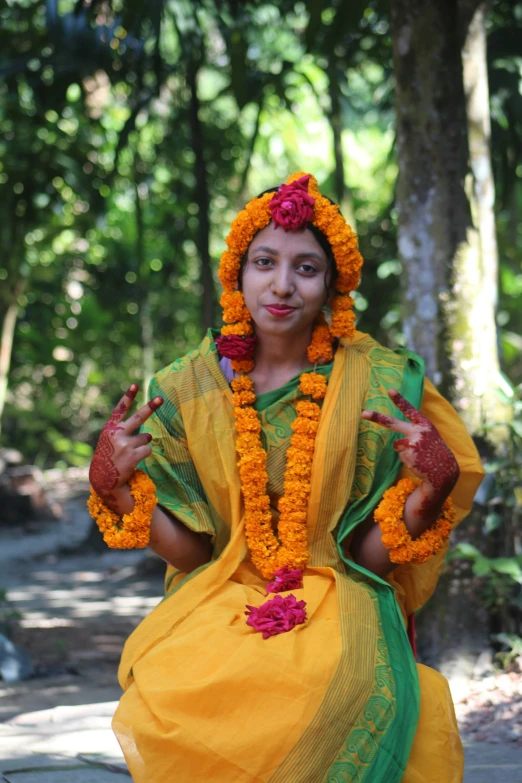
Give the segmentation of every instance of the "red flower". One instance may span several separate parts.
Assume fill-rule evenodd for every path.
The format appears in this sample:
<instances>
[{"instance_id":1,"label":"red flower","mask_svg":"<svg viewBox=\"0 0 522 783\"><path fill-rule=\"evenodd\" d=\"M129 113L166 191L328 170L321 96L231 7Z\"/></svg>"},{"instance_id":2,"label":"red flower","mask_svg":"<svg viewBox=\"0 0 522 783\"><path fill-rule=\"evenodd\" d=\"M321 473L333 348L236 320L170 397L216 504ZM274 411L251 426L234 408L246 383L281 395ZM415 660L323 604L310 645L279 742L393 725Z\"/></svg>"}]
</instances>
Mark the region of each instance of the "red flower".
<instances>
[{"instance_id":1,"label":"red flower","mask_svg":"<svg viewBox=\"0 0 522 783\"><path fill-rule=\"evenodd\" d=\"M286 596L276 595L275 597L267 601L259 607L247 606L248 612L244 613L248 616L247 625L262 633L264 639L292 630L295 626L306 622L305 600L297 601L294 595Z\"/></svg>"},{"instance_id":2,"label":"red flower","mask_svg":"<svg viewBox=\"0 0 522 783\"><path fill-rule=\"evenodd\" d=\"M303 585L303 577L301 569L291 569L285 566L274 573L274 580L267 584L266 590L267 594L272 593L280 593L289 590L300 589Z\"/></svg>"},{"instance_id":3,"label":"red flower","mask_svg":"<svg viewBox=\"0 0 522 783\"><path fill-rule=\"evenodd\" d=\"M313 220L315 199L309 194L307 189L310 175L306 175L291 183L282 185L269 203L269 208L271 212L274 227L280 226L286 231L291 230L293 231L306 228L307 223Z\"/></svg>"},{"instance_id":4,"label":"red flower","mask_svg":"<svg viewBox=\"0 0 522 783\"><path fill-rule=\"evenodd\" d=\"M240 360L253 358L256 344L256 336L245 337L234 335L216 337L215 342L221 356L234 360Z\"/></svg>"}]
</instances>

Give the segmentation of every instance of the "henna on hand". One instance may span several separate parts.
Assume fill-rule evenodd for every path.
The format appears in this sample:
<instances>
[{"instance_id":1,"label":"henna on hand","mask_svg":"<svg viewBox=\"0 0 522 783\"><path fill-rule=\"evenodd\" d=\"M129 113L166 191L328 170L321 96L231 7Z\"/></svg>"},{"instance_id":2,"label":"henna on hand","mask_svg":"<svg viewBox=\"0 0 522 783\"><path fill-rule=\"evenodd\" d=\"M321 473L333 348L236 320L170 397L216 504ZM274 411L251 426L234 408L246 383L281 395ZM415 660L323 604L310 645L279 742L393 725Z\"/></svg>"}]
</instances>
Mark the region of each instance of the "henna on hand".
<instances>
[{"instance_id":1,"label":"henna on hand","mask_svg":"<svg viewBox=\"0 0 522 783\"><path fill-rule=\"evenodd\" d=\"M372 411L363 411L363 418L400 433L406 436L393 443L401 461L418 477L424 482L417 488L417 497L421 496L421 502L417 505L417 513L424 522L432 523L439 516L442 506L457 482L460 472L458 464L453 454L434 425L396 390L390 389L388 395L409 421L404 421Z\"/></svg>"},{"instance_id":2,"label":"henna on hand","mask_svg":"<svg viewBox=\"0 0 522 783\"><path fill-rule=\"evenodd\" d=\"M117 486L120 474L113 461L114 450L113 437L116 432L124 430L122 426L118 426L137 394L138 388L137 384L132 384L126 392L123 399L119 402L102 430L90 467L89 476L92 487L101 496L114 501L115 497L111 495L111 491Z\"/></svg>"},{"instance_id":3,"label":"henna on hand","mask_svg":"<svg viewBox=\"0 0 522 783\"><path fill-rule=\"evenodd\" d=\"M151 450L147 445L153 439L149 433L134 436L130 434L141 425L163 402L162 397L155 397L125 422L124 417L132 405L138 391L138 384L132 384L121 399L103 428L91 463L89 476L92 487L109 504L117 504L115 490L125 485L139 463Z\"/></svg>"},{"instance_id":4,"label":"henna on hand","mask_svg":"<svg viewBox=\"0 0 522 783\"><path fill-rule=\"evenodd\" d=\"M458 464L452 452L443 440L435 426L419 411L407 401L404 397L394 390L390 390L390 395L395 404L416 428L418 434L416 438L409 437L396 441L394 447L399 454L409 449L414 455L413 470L439 492L449 494L457 482L460 472Z\"/></svg>"},{"instance_id":5,"label":"henna on hand","mask_svg":"<svg viewBox=\"0 0 522 783\"><path fill-rule=\"evenodd\" d=\"M393 428L393 418L384 414L374 411L369 411L368 414L367 419L387 428Z\"/></svg>"}]
</instances>

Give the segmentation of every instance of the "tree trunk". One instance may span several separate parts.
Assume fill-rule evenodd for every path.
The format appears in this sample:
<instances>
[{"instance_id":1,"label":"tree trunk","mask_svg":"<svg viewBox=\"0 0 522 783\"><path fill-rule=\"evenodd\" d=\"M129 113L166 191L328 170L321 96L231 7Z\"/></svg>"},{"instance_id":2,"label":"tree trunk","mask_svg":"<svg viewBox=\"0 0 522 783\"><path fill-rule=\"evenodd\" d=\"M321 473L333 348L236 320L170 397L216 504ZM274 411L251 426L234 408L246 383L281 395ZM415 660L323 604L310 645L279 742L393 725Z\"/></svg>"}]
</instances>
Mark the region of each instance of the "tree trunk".
<instances>
[{"instance_id":1,"label":"tree trunk","mask_svg":"<svg viewBox=\"0 0 522 783\"><path fill-rule=\"evenodd\" d=\"M397 136L399 168L397 199L399 214L399 253L404 266L403 283L404 324L407 346L425 358L427 374L455 404L473 435L481 429L489 409L484 404L492 396L498 373L495 315L497 273L493 207L493 188L489 150L489 114L485 52L484 7L478 0L466 0L466 9L455 0L420 0L413 5L405 0L391 0L391 17L396 83ZM475 580L461 563L447 563L435 596L419 616L419 650L424 660L438 666L449 678L454 689L462 691L480 653L489 647L488 619ZM483 550L481 513L474 513L457 536L473 541ZM468 147L468 127L471 151Z\"/></svg>"},{"instance_id":2,"label":"tree trunk","mask_svg":"<svg viewBox=\"0 0 522 783\"><path fill-rule=\"evenodd\" d=\"M209 209L209 198L206 167L204 157L203 129L199 114L200 106L197 87L199 63L190 62L187 69L187 85L190 91L189 116L192 140L192 145L195 155L195 176L196 180L195 199L199 207L198 217L199 223L196 244L198 248L201 264L201 281L203 290L202 301L202 325L205 330L213 325L214 297L214 290L209 246L210 234Z\"/></svg>"},{"instance_id":3,"label":"tree trunk","mask_svg":"<svg viewBox=\"0 0 522 783\"><path fill-rule=\"evenodd\" d=\"M2 324L0 340L0 433L2 420L7 394L9 374L11 364L12 352L16 323L19 311L18 298L25 288L25 284L22 280L18 285L15 290L11 301L6 308Z\"/></svg>"},{"instance_id":4,"label":"tree trunk","mask_svg":"<svg viewBox=\"0 0 522 783\"><path fill-rule=\"evenodd\" d=\"M467 257L472 251L469 234L472 229L470 206L464 188L468 160L465 101L457 20L457 0L420 0L413 4L407 0L391 0L391 22L396 90L396 115L399 170L397 197L399 216L399 254L404 266L403 285L404 327L407 345L425 359L427 375L448 394L453 388L453 350L449 343L453 317L452 269L458 257Z\"/></svg>"},{"instance_id":5,"label":"tree trunk","mask_svg":"<svg viewBox=\"0 0 522 783\"><path fill-rule=\"evenodd\" d=\"M356 232L356 221L352 195L345 183L345 170L342 143L342 132L343 126L341 100L341 94L337 77L335 62L328 67L330 106L329 120L332 132L335 167L334 175L335 197L343 215L352 228Z\"/></svg>"},{"instance_id":6,"label":"tree trunk","mask_svg":"<svg viewBox=\"0 0 522 783\"><path fill-rule=\"evenodd\" d=\"M150 271L146 266L144 239L144 226L143 213L139 191L138 172L135 165L135 194L136 204L135 211L136 233L136 255L138 282L140 291L139 316L142 353L142 390L143 403L147 401L150 382L154 373L154 333L152 316L151 297L148 284Z\"/></svg>"},{"instance_id":7,"label":"tree trunk","mask_svg":"<svg viewBox=\"0 0 522 783\"><path fill-rule=\"evenodd\" d=\"M155 370L154 341L154 336L152 315L151 298L150 294L147 294L141 304L140 315L141 338L142 346L142 361L143 383L143 389L145 397L145 402L148 398L148 390Z\"/></svg>"},{"instance_id":8,"label":"tree trunk","mask_svg":"<svg viewBox=\"0 0 522 783\"><path fill-rule=\"evenodd\" d=\"M243 201L247 200L245 191L250 170L252 158L254 153L256 142L259 134L261 115L263 108L263 103L264 97L262 92L261 92L258 103L256 117L252 134L250 138L246 155L246 159L243 171L241 175L241 183L239 188L239 192Z\"/></svg>"},{"instance_id":9,"label":"tree trunk","mask_svg":"<svg viewBox=\"0 0 522 783\"><path fill-rule=\"evenodd\" d=\"M455 309L457 314L454 324L453 344L456 385L454 401L472 432L477 432L485 422L499 421L504 422L511 418L510 410L501 401L496 391L500 369L498 353L496 314L498 295L498 253L494 211L495 193L490 146L491 131L487 66L485 19L489 3L475 0L461 0L459 7L462 48L463 75L466 100L470 172L466 183L475 229L473 236L473 252L459 256L455 268ZM498 446L506 432L498 429L490 436Z\"/></svg>"}]
</instances>

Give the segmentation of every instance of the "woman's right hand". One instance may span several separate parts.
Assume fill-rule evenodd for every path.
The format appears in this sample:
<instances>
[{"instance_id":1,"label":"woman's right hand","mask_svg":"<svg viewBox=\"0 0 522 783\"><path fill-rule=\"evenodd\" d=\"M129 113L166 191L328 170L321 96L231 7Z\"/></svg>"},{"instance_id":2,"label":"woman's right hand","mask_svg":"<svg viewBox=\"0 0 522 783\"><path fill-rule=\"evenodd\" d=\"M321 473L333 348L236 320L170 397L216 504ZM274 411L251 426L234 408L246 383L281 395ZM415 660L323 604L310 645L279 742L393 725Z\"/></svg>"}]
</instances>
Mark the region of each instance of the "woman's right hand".
<instances>
[{"instance_id":1,"label":"woman's right hand","mask_svg":"<svg viewBox=\"0 0 522 783\"><path fill-rule=\"evenodd\" d=\"M124 418L130 409L138 391L138 385L133 383L121 399L103 428L91 463L89 474L90 482L96 493L104 500L116 500L115 494L118 489L126 485L140 461L151 454L151 447L148 445L153 438L149 433L133 434L163 403L163 397L155 397L126 420Z\"/></svg>"}]
</instances>

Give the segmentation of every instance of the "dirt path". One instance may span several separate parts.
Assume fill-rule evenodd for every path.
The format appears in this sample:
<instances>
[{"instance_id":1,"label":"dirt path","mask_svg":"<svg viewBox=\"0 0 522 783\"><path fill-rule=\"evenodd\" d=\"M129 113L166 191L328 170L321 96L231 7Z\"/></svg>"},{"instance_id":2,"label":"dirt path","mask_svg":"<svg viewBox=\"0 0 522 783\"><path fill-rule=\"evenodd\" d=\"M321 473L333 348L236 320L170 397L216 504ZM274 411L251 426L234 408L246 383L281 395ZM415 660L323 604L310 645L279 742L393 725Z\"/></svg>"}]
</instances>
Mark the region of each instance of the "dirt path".
<instances>
[{"instance_id":1,"label":"dirt path","mask_svg":"<svg viewBox=\"0 0 522 783\"><path fill-rule=\"evenodd\" d=\"M115 551L62 553L64 547L76 547L86 536L91 522L85 508L85 495L62 499L63 521L50 520L33 526L32 532L0 528L0 589L6 590L9 605L21 615L12 626L10 635L13 642L29 651L35 668L35 677L10 685L0 682L0 721L24 712L42 710L58 705L74 705L119 698L120 692L116 677L117 668L124 641L140 621L161 600L163 583L161 562L144 551Z\"/></svg>"}]
</instances>

